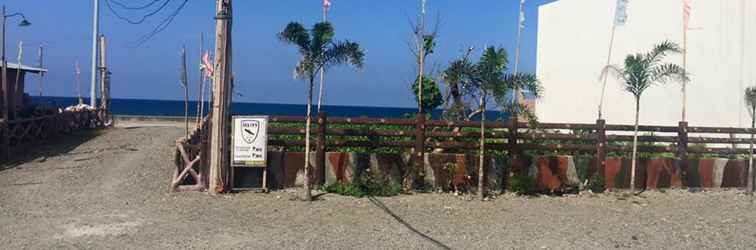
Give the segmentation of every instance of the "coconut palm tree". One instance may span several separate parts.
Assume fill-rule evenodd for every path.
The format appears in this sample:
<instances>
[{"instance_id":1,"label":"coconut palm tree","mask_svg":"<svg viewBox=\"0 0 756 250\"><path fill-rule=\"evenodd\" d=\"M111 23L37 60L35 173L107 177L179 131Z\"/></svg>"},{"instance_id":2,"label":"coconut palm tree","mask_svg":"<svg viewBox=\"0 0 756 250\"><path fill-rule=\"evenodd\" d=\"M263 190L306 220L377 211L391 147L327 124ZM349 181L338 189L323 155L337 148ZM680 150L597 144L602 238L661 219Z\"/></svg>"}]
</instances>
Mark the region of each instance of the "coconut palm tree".
<instances>
[{"instance_id":1,"label":"coconut palm tree","mask_svg":"<svg viewBox=\"0 0 756 250\"><path fill-rule=\"evenodd\" d=\"M756 86L746 88L744 96L752 119L751 127L752 131L756 126ZM750 183L749 192L754 192L754 185L753 181L754 181L756 171L753 170L753 144L754 134L750 133L749 150L749 169L751 172L749 176L750 180L748 183Z\"/></svg>"},{"instance_id":2,"label":"coconut palm tree","mask_svg":"<svg viewBox=\"0 0 756 250\"><path fill-rule=\"evenodd\" d=\"M631 170L631 192L635 192L635 171L636 167L638 127L639 122L640 102L641 96L649 87L660 84L663 84L672 79L687 80L687 74L683 68L676 64L662 62L668 54L677 53L681 53L682 49L676 43L665 41L654 46L652 50L645 53L638 53L626 56L623 67L608 65L605 69L602 75L610 72L614 74L621 83L624 90L632 94L635 100L635 118Z\"/></svg>"},{"instance_id":3,"label":"coconut palm tree","mask_svg":"<svg viewBox=\"0 0 756 250\"><path fill-rule=\"evenodd\" d=\"M323 22L315 24L312 30L307 30L300 23L293 22L288 24L282 32L278 34L278 38L283 42L297 46L301 55L301 57L294 71L296 77L306 80L308 84L307 101L307 107L305 145L304 185L305 191L304 200L308 201L312 201L311 190L309 160L311 116L313 89L315 79L320 69L342 64L350 64L359 69L363 68L364 54L358 43L347 41L333 41L334 30L331 24L327 22Z\"/></svg>"},{"instance_id":4,"label":"coconut palm tree","mask_svg":"<svg viewBox=\"0 0 756 250\"><path fill-rule=\"evenodd\" d=\"M519 89L527 91L537 98L541 96L542 88L539 82L533 74L521 73L512 74L506 72L508 68L508 54L505 49L491 46L484 50L478 63L474 64L474 69L471 75L467 76L469 80L468 86L474 90L470 93L478 99L478 109L472 113L481 115L480 131L479 166L478 186L479 194L481 199L485 198L484 164L486 111L489 99L493 98L501 108L511 114L526 113L530 117L534 119L535 116L523 106L518 103L514 103L509 100L507 94Z\"/></svg>"}]
</instances>

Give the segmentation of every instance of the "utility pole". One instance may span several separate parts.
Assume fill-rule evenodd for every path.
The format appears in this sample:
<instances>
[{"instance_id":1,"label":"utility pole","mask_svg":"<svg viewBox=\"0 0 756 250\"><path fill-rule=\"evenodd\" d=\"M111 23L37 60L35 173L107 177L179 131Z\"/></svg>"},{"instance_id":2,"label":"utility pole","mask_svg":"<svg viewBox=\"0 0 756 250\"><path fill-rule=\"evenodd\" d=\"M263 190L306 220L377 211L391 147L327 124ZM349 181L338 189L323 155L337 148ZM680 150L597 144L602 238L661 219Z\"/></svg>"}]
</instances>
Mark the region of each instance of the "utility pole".
<instances>
[{"instance_id":1,"label":"utility pole","mask_svg":"<svg viewBox=\"0 0 756 250\"><path fill-rule=\"evenodd\" d=\"M91 69L90 104L92 108L96 108L96 95L97 81L97 77L98 47L99 25L99 0L94 0L93 30L92 39L92 50Z\"/></svg>"},{"instance_id":2,"label":"utility pole","mask_svg":"<svg viewBox=\"0 0 756 250\"><path fill-rule=\"evenodd\" d=\"M226 177L228 173L229 143L229 133L228 128L230 104L232 96L229 93L231 81L231 53L232 0L216 0L216 48L213 81L213 95L210 151L209 190L209 194L217 194L225 191Z\"/></svg>"}]
</instances>

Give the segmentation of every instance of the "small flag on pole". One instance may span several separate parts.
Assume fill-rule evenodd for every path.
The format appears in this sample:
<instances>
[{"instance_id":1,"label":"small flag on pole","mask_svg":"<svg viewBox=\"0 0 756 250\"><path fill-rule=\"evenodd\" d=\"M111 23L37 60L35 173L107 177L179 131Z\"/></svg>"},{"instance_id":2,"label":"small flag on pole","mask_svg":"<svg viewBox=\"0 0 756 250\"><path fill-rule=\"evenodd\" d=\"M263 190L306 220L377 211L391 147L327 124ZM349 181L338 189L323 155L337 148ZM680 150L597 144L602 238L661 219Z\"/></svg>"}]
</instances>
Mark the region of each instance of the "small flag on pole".
<instances>
[{"instance_id":1,"label":"small flag on pole","mask_svg":"<svg viewBox=\"0 0 756 250\"><path fill-rule=\"evenodd\" d=\"M519 25L520 29L524 29L525 27L525 22L526 20L524 10L524 6L525 0L521 0L520 3L519 21Z\"/></svg>"},{"instance_id":2,"label":"small flag on pole","mask_svg":"<svg viewBox=\"0 0 756 250\"><path fill-rule=\"evenodd\" d=\"M683 0L683 5L684 29L687 30L689 29L689 24L691 12L691 4L690 0Z\"/></svg>"},{"instance_id":3,"label":"small flag on pole","mask_svg":"<svg viewBox=\"0 0 756 250\"><path fill-rule=\"evenodd\" d=\"M617 0L616 10L615 15L615 25L621 26L625 24L628 18L627 9L628 4L628 0Z\"/></svg>"},{"instance_id":4,"label":"small flag on pole","mask_svg":"<svg viewBox=\"0 0 756 250\"><path fill-rule=\"evenodd\" d=\"M323 0L323 8L327 11L329 11L331 7L332 4L330 0Z\"/></svg>"},{"instance_id":5,"label":"small flag on pole","mask_svg":"<svg viewBox=\"0 0 756 250\"><path fill-rule=\"evenodd\" d=\"M210 57L209 52L205 52L205 53L202 58L202 63L201 67L206 73L206 77L210 78L211 77L212 77L214 72L214 68L212 63L210 63Z\"/></svg>"}]
</instances>

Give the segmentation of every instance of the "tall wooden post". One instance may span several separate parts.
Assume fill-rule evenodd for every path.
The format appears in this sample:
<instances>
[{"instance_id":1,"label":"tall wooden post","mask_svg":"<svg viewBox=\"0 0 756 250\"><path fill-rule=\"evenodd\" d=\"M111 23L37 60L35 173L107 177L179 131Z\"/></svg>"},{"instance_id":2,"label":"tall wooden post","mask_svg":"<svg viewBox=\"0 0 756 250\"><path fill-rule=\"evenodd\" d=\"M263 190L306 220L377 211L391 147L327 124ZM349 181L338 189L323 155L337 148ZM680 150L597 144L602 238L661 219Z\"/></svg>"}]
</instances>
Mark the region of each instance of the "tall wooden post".
<instances>
[{"instance_id":1,"label":"tall wooden post","mask_svg":"<svg viewBox=\"0 0 756 250\"><path fill-rule=\"evenodd\" d=\"M316 185L323 185L325 182L326 158L326 152L327 120L327 115L323 112L319 112L317 121L318 125L318 137L316 153L316 161L315 182Z\"/></svg>"},{"instance_id":2,"label":"tall wooden post","mask_svg":"<svg viewBox=\"0 0 756 250\"><path fill-rule=\"evenodd\" d=\"M599 118L596 122L597 144L597 149L596 170L593 174L599 174L599 176L603 176L606 165L606 152L607 144L606 129L606 125L605 120ZM593 176L589 176L589 178Z\"/></svg>"},{"instance_id":3,"label":"tall wooden post","mask_svg":"<svg viewBox=\"0 0 756 250\"><path fill-rule=\"evenodd\" d=\"M682 121L684 122L679 122L678 133L677 157L678 159L678 167L681 174L683 186L687 186L687 181L688 159L687 155L688 145L688 122Z\"/></svg>"},{"instance_id":4,"label":"tall wooden post","mask_svg":"<svg viewBox=\"0 0 756 250\"><path fill-rule=\"evenodd\" d=\"M424 162L425 140L426 114L423 112L418 112L416 115L416 128L415 132L414 157L414 169L415 175L413 176L414 180L411 180L412 185L411 189L419 185L422 186L423 182L422 174L424 170Z\"/></svg>"},{"instance_id":5,"label":"tall wooden post","mask_svg":"<svg viewBox=\"0 0 756 250\"><path fill-rule=\"evenodd\" d=\"M226 191L226 176L228 172L229 164L228 160L229 156L229 121L230 101L232 97L229 92L231 81L231 52L232 0L216 0L216 48L213 81L213 95L210 152L209 184L208 191L212 194L217 194Z\"/></svg>"}]
</instances>

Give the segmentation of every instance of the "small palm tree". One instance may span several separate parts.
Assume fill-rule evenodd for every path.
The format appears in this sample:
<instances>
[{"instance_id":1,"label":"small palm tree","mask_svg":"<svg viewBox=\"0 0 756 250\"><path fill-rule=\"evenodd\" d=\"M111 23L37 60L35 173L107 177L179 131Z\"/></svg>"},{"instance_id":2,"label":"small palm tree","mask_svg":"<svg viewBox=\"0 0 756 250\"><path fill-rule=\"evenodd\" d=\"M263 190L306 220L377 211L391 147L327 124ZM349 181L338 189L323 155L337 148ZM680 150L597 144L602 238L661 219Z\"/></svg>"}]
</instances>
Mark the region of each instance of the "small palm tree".
<instances>
[{"instance_id":1,"label":"small palm tree","mask_svg":"<svg viewBox=\"0 0 756 250\"><path fill-rule=\"evenodd\" d=\"M687 80L687 74L683 68L677 64L667 63L663 62L664 57L672 53L681 53L682 49L676 43L665 41L653 47L650 52L644 53L637 53L633 55L628 55L624 61L624 67L609 65L606 67L602 75L607 73L607 71L613 72L621 82L623 89L633 95L635 99L635 116L631 171L631 192L635 192L635 176L637 149L637 144L640 104L640 100L643 93L650 87L659 84L663 84L672 79Z\"/></svg>"},{"instance_id":2,"label":"small palm tree","mask_svg":"<svg viewBox=\"0 0 756 250\"><path fill-rule=\"evenodd\" d=\"M359 44L348 41L333 41L334 30L331 24L327 22L323 22L315 24L312 30L307 30L300 23L293 22L288 24L282 32L278 34L279 39L286 43L296 45L299 49L302 56L295 69L295 77L304 78L308 83L306 127L305 144L304 186L305 190L304 200L308 201L312 200L311 190L309 161L310 139L311 116L313 89L315 79L320 69L335 65L346 64L350 64L359 69L363 68L364 53Z\"/></svg>"},{"instance_id":3,"label":"small palm tree","mask_svg":"<svg viewBox=\"0 0 756 250\"><path fill-rule=\"evenodd\" d=\"M520 113L526 113L534 119L535 115L531 114L524 106L510 101L507 94L518 89L526 90L532 93L536 97L540 97L542 90L540 83L533 74L520 73L516 74L506 73L508 66L508 54L505 49L492 46L485 49L478 63L474 65L473 70L470 75L462 74L466 79L459 82L469 82L465 85L474 90L471 95L478 97L478 109L472 113L481 115L479 159L479 170L478 183L479 194L481 199L485 198L484 164L486 111L489 99L493 98L500 107L509 112Z\"/></svg>"},{"instance_id":4,"label":"small palm tree","mask_svg":"<svg viewBox=\"0 0 756 250\"><path fill-rule=\"evenodd\" d=\"M749 109L749 113L752 119L751 127L752 131L756 126L756 86L751 86L753 87L748 87L745 91L745 96L746 103ZM752 133L750 134L749 149L749 169L751 172L749 178L751 178L749 182L751 186L748 191L753 193L754 189L754 183L753 183L756 171L753 170L753 144L754 134Z\"/></svg>"}]
</instances>

